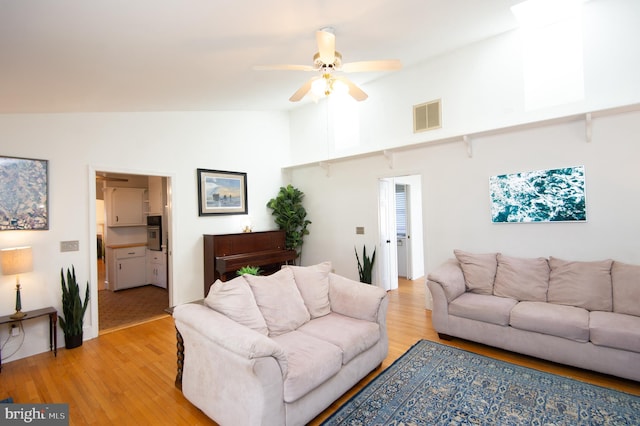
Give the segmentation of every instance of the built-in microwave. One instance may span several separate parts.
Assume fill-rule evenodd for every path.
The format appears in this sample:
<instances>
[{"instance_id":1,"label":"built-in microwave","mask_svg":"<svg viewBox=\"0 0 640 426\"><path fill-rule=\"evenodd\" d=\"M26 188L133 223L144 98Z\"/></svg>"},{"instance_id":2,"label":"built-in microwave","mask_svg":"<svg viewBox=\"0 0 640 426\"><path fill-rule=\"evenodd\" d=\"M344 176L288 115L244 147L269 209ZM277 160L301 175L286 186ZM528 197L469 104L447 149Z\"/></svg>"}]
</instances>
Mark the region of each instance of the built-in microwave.
<instances>
[{"instance_id":1,"label":"built-in microwave","mask_svg":"<svg viewBox=\"0 0 640 426\"><path fill-rule=\"evenodd\" d=\"M147 216L147 247L149 250L162 251L162 216Z\"/></svg>"}]
</instances>

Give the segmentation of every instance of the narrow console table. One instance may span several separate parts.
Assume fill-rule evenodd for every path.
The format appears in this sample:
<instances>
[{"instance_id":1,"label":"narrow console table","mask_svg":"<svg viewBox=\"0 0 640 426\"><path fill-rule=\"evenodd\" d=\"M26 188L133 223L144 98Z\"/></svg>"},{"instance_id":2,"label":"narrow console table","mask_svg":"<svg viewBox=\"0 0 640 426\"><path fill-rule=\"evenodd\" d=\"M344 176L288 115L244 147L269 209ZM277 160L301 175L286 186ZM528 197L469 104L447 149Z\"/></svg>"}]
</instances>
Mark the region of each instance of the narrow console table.
<instances>
[{"instance_id":1,"label":"narrow console table","mask_svg":"<svg viewBox=\"0 0 640 426\"><path fill-rule=\"evenodd\" d=\"M12 319L9 315L0 317L0 325L15 323L42 317L48 315L49 317L49 337L50 351L53 351L55 356L57 357L57 311L52 307L48 307L23 313L27 314L22 318L18 319ZM0 354L0 373L2 368L1 352Z\"/></svg>"}]
</instances>

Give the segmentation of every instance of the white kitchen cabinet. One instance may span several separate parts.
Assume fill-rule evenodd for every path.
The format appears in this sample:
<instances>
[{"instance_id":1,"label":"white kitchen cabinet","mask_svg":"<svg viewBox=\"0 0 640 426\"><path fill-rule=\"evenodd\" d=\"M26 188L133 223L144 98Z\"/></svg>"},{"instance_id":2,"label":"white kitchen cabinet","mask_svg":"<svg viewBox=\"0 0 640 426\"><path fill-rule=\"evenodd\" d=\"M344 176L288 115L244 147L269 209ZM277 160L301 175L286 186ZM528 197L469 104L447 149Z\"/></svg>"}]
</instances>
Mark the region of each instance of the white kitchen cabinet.
<instances>
[{"instance_id":1,"label":"white kitchen cabinet","mask_svg":"<svg viewBox=\"0 0 640 426\"><path fill-rule=\"evenodd\" d=\"M140 226L146 226L146 218L144 206L145 204L145 189L141 188L106 188L105 199L107 214L107 224L111 227Z\"/></svg>"},{"instance_id":2,"label":"white kitchen cabinet","mask_svg":"<svg viewBox=\"0 0 640 426\"><path fill-rule=\"evenodd\" d=\"M148 176L148 195L149 211L149 215L163 215L164 212L165 198L164 194L165 192L164 184L163 183L165 178L158 176Z\"/></svg>"},{"instance_id":3,"label":"white kitchen cabinet","mask_svg":"<svg viewBox=\"0 0 640 426\"><path fill-rule=\"evenodd\" d=\"M146 269L146 246L138 246L132 247L118 248L110 250L114 258L113 270L109 280L113 280L113 286L110 287L115 291L133 287L142 286L147 284Z\"/></svg>"},{"instance_id":4,"label":"white kitchen cabinet","mask_svg":"<svg viewBox=\"0 0 640 426\"><path fill-rule=\"evenodd\" d=\"M147 270L147 283L163 288L167 288L167 277L166 254L161 251L147 250L146 260Z\"/></svg>"}]
</instances>

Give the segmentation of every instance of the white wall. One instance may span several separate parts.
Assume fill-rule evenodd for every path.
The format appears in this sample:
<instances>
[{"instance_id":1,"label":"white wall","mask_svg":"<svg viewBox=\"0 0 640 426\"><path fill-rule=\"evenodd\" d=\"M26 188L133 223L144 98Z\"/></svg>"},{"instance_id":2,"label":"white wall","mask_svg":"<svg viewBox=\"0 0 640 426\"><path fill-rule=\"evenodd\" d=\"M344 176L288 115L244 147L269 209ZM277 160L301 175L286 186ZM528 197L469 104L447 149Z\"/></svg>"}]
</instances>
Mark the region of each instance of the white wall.
<instances>
[{"instance_id":1,"label":"white wall","mask_svg":"<svg viewBox=\"0 0 640 426\"><path fill-rule=\"evenodd\" d=\"M331 258L337 272L357 278L352 245L366 239L367 245L378 243L377 180L381 177L422 174L426 272L451 255L454 247L475 251L497 250L517 256L562 256L574 259L615 258L619 260L640 263L640 255L633 242L640 229L631 217L638 207L639 179L636 165L638 156L639 112L594 118L592 143L585 142L585 121L574 121L531 128L532 123L628 105L640 106L640 55L638 51L640 2L629 0L595 0L584 4L583 29L584 100L532 110L526 108L520 31L512 31L450 53L363 86L370 98L357 105L357 115L344 115L356 128L354 140L346 145L336 133L338 101L308 105L291 112L292 183L307 194L309 217L313 222L306 247L306 264ZM490 223L488 181L490 175L577 165L586 165L588 224L494 225ZM417 134L412 133L412 105L436 99L442 99L442 128ZM460 140L466 134L472 134L473 159L467 156L467 147ZM367 227L364 237L353 234L356 225ZM555 94L551 91L545 94L552 102ZM390 148L392 153L386 158L382 153Z\"/></svg>"},{"instance_id":2,"label":"white wall","mask_svg":"<svg viewBox=\"0 0 640 426\"><path fill-rule=\"evenodd\" d=\"M60 269L74 265L80 282L91 281L93 301L85 321L85 338L97 336L97 284L90 274L96 263L90 255L90 246L95 247L95 236L89 230L95 227L95 184L89 181L89 170L118 170L141 174L164 174L172 177L175 232L173 243L173 261L174 305L203 297L202 233L240 232L246 216L198 217L196 168L247 172L249 214L255 230L276 229L266 204L283 183L280 167L287 162L289 131L287 113L233 112L177 112L173 113L128 113L0 115L1 155L49 160L49 200L50 226L48 231L4 231L0 233L0 248L28 245L33 246L34 272L21 275L23 311L51 305L61 310ZM48 350L48 323L34 320L23 323L27 330L25 344L9 361ZM14 312L15 277L0 276L0 313ZM60 253L60 241L79 240L80 251ZM3 357L13 351L13 342L3 350ZM0 342L6 338L8 330L0 329ZM61 332L58 344L64 345Z\"/></svg>"},{"instance_id":3,"label":"white wall","mask_svg":"<svg viewBox=\"0 0 640 426\"><path fill-rule=\"evenodd\" d=\"M363 240L369 246L378 243L377 181L380 177L405 174L418 174L422 175L424 232L427 273L452 255L455 248L476 252L501 252L508 255L525 257L552 256L575 260L593 260L611 258L624 262L640 264L640 247L637 243L640 225L635 216L640 207L640 170L637 166L640 150L637 136L640 132L640 111L595 119L593 126L593 140L589 144L584 138L584 122L577 121L509 132L477 139L474 144L474 157L469 158L463 142L436 145L398 152L394 156L394 168L390 170L386 157L379 155L331 164L329 176L317 164L292 169L292 183L305 192L309 219L313 221L305 245L305 265L331 259L337 273L357 279L356 261L353 252L353 244L362 245ZM585 165L587 200L587 223L495 224L491 222L489 195L489 177L493 175L578 165ZM355 226L366 226L366 235L355 235Z\"/></svg>"},{"instance_id":4,"label":"white wall","mask_svg":"<svg viewBox=\"0 0 640 426\"><path fill-rule=\"evenodd\" d=\"M384 160L377 157L369 160L359 160L332 165L328 171L317 165L292 170L291 180L294 185L305 193L303 203L312 223L308 228L310 234L305 237L302 255L302 265L310 265L327 260L331 261L335 272L355 280L359 280L354 247L361 253L362 247L366 245L370 254L374 247L379 247L378 234L378 177L384 177ZM356 234L356 227L364 227L364 235Z\"/></svg>"},{"instance_id":5,"label":"white wall","mask_svg":"<svg viewBox=\"0 0 640 426\"><path fill-rule=\"evenodd\" d=\"M584 100L532 110L526 110L523 64L522 34L519 30L511 31L435 58L422 64L404 69L362 87L370 96L365 102L358 103L355 114L339 113L339 102L310 104L291 112L292 166L425 142L434 141L558 117L640 103L640 56L637 45L640 35L640 2L635 0L594 0L584 4L582 46L584 73ZM413 134L412 106L436 99L442 99L442 129ZM335 135L336 121L342 119L346 122L357 125L357 138L347 147L340 143L340 135ZM552 102L555 95L553 89L544 95Z\"/></svg>"}]
</instances>

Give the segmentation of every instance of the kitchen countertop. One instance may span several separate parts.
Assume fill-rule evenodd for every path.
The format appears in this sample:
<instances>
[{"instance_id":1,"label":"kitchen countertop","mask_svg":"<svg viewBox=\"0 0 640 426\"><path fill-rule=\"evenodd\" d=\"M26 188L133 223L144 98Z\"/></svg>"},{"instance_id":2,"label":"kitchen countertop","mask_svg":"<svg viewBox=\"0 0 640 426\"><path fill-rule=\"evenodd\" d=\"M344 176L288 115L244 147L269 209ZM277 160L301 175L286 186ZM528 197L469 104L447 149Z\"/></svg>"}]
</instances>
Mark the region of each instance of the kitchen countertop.
<instances>
[{"instance_id":1,"label":"kitchen countertop","mask_svg":"<svg viewBox=\"0 0 640 426\"><path fill-rule=\"evenodd\" d=\"M146 242L142 242L140 243L132 243L116 244L108 245L105 247L112 249L126 248L139 247L146 246L147 244Z\"/></svg>"}]
</instances>

